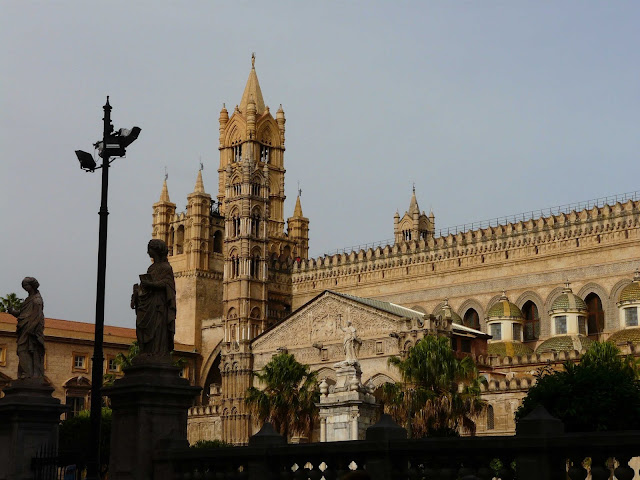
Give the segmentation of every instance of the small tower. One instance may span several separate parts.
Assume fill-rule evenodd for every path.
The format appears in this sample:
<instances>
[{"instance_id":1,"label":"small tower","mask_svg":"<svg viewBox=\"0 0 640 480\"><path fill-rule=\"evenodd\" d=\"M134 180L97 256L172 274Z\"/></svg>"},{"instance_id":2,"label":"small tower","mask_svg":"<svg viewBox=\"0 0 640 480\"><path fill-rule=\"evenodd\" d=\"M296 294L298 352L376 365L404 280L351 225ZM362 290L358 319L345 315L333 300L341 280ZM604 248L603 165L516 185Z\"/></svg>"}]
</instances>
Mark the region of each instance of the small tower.
<instances>
[{"instance_id":1,"label":"small tower","mask_svg":"<svg viewBox=\"0 0 640 480\"><path fill-rule=\"evenodd\" d=\"M160 239L164 241L168 246L170 243L170 229L171 223L175 215L176 205L170 201L167 185L166 177L163 183L162 190L159 201L153 204L153 221L152 225L153 229L153 238Z\"/></svg>"},{"instance_id":2,"label":"small tower","mask_svg":"<svg viewBox=\"0 0 640 480\"><path fill-rule=\"evenodd\" d=\"M435 219L432 211L428 217L424 212L420 212L415 193L415 186L413 189L409 208L401 219L398 212L394 215L394 235L396 244L403 242L425 240L434 236L435 228Z\"/></svg>"},{"instance_id":3,"label":"small tower","mask_svg":"<svg viewBox=\"0 0 640 480\"><path fill-rule=\"evenodd\" d=\"M202 177L202 172L200 169L198 172L194 191L187 196L187 217L189 220L189 226L186 239L187 247L186 251L189 255L188 261L188 265L192 268L204 271L209 270L209 241L210 235L209 228L210 224L209 219L210 213L211 195L205 192Z\"/></svg>"},{"instance_id":4,"label":"small tower","mask_svg":"<svg viewBox=\"0 0 640 480\"><path fill-rule=\"evenodd\" d=\"M301 197L301 192L299 191L296 201L293 216L288 218L288 235L289 239L295 242L293 254L294 254L294 259L308 259L309 239L309 219L303 216L300 197Z\"/></svg>"}]
</instances>

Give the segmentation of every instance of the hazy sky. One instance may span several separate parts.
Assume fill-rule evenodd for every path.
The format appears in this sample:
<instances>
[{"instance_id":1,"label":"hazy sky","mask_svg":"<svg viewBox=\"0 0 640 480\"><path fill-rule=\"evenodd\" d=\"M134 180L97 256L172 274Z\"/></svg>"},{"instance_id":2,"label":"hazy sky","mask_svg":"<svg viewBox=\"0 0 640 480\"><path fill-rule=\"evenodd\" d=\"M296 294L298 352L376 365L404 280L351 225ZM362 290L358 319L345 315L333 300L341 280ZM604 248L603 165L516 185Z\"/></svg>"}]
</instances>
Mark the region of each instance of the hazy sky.
<instances>
[{"instance_id":1,"label":"hazy sky","mask_svg":"<svg viewBox=\"0 0 640 480\"><path fill-rule=\"evenodd\" d=\"M110 94L114 127L141 126L142 134L110 171L106 323L134 327L134 315L128 306L131 286L147 268L146 244L150 237L152 205L159 197L166 165L171 199L183 210L202 158L205 189L215 195L218 163L218 117L223 101L231 113L239 102L249 73L251 52L256 52L256 68L266 103L274 112L281 102L286 114L287 217L292 212L298 180L303 191L301 207L310 220L311 252L314 257L329 250L393 237L393 213L407 210L413 181L421 209L434 211L438 228L640 189L640 4L636 2L545 2L255 1L213 2L125 1L2 1L0 5L0 140L2 159L0 166L0 295L21 291L20 280L27 275L39 278L47 317L94 322L100 174L81 172L73 150L90 150L101 135L102 105Z\"/></svg>"}]
</instances>

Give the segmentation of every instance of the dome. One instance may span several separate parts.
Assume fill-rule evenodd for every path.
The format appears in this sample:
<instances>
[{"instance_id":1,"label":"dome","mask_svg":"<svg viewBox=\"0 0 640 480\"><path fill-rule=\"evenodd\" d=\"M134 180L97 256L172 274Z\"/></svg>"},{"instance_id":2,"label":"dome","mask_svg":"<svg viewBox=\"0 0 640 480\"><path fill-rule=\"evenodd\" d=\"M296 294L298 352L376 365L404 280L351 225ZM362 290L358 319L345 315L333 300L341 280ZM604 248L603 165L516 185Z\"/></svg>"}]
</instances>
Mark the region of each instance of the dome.
<instances>
[{"instance_id":1,"label":"dome","mask_svg":"<svg viewBox=\"0 0 640 480\"><path fill-rule=\"evenodd\" d=\"M533 353L533 350L528 346L519 342L503 341L499 341L497 342L489 343L487 346L487 353L490 355L507 356L511 357L529 355Z\"/></svg>"},{"instance_id":2,"label":"dome","mask_svg":"<svg viewBox=\"0 0 640 480\"><path fill-rule=\"evenodd\" d=\"M580 352L587 349L593 342L593 340L587 337L580 335L562 335L549 338L537 347L535 353L539 354L547 352L563 352L576 350Z\"/></svg>"},{"instance_id":3,"label":"dome","mask_svg":"<svg viewBox=\"0 0 640 480\"><path fill-rule=\"evenodd\" d=\"M607 340L616 344L622 344L631 343L636 345L640 344L640 327L632 327L623 329L612 334Z\"/></svg>"},{"instance_id":4,"label":"dome","mask_svg":"<svg viewBox=\"0 0 640 480\"><path fill-rule=\"evenodd\" d=\"M573 293L568 282L562 292L554 301L551 308L551 313L565 312L569 311L574 312L580 312L587 313L587 308L586 303L579 297Z\"/></svg>"},{"instance_id":5,"label":"dome","mask_svg":"<svg viewBox=\"0 0 640 480\"><path fill-rule=\"evenodd\" d=\"M640 270L637 270L634 276L633 282L625 287L621 292L618 299L619 303L628 302L640 302Z\"/></svg>"},{"instance_id":6,"label":"dome","mask_svg":"<svg viewBox=\"0 0 640 480\"><path fill-rule=\"evenodd\" d=\"M489 321L496 319L502 319L506 318L513 319L522 320L523 318L522 312L520 310L517 306L509 301L504 291L498 302L491 307L488 312L487 316Z\"/></svg>"},{"instance_id":7,"label":"dome","mask_svg":"<svg viewBox=\"0 0 640 480\"><path fill-rule=\"evenodd\" d=\"M442 316L446 319L450 313L452 323L462 325L463 323L461 318L448 304L448 299L445 299L444 304L436 309L433 314L436 317Z\"/></svg>"}]
</instances>

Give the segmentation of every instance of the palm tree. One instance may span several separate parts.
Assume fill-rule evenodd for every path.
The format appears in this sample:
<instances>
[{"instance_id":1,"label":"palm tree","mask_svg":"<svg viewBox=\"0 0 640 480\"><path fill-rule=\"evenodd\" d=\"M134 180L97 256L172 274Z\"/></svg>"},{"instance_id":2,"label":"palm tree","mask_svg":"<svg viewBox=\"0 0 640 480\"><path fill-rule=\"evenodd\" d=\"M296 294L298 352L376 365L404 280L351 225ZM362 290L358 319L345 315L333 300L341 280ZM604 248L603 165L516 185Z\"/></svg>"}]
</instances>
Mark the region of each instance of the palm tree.
<instances>
[{"instance_id":1,"label":"palm tree","mask_svg":"<svg viewBox=\"0 0 640 480\"><path fill-rule=\"evenodd\" d=\"M459 430L475 435L475 419L484 409L486 404L480 397L480 386L481 380L474 362L470 357L456 358L450 344L450 339L446 337L426 336L411 349L405 359L394 356L387 362L399 369L404 383L386 384L383 388L383 397L386 412L391 414L395 421L406 426L411 437L458 435Z\"/></svg>"},{"instance_id":2,"label":"palm tree","mask_svg":"<svg viewBox=\"0 0 640 480\"><path fill-rule=\"evenodd\" d=\"M247 391L246 402L252 413L264 422L271 422L276 430L287 438L294 435L310 436L318 416L318 411L316 404L319 400L319 394L317 386L317 372L310 372L309 366L298 363L292 354L281 353L274 356L262 371L254 374L264 385L263 391L255 387L250 387Z\"/></svg>"},{"instance_id":3,"label":"palm tree","mask_svg":"<svg viewBox=\"0 0 640 480\"><path fill-rule=\"evenodd\" d=\"M13 310L19 310L22 305L23 300L18 297L15 293L10 293L4 297L0 297L0 312L7 312L12 309Z\"/></svg>"}]
</instances>

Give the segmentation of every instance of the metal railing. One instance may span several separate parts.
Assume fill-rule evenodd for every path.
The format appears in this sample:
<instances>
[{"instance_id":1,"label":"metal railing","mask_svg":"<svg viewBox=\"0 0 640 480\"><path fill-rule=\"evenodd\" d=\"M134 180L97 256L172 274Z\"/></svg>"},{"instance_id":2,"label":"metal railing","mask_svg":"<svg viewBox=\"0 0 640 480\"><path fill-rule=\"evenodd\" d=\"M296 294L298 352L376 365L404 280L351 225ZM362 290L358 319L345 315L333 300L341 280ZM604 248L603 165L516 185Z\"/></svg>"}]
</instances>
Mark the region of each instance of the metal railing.
<instances>
[{"instance_id":1,"label":"metal railing","mask_svg":"<svg viewBox=\"0 0 640 480\"><path fill-rule=\"evenodd\" d=\"M619 202L624 203L630 200L636 201L640 200L640 190L636 191L619 194L551 207L529 211L517 214L505 216L442 228L437 230L437 237L447 236L450 234L455 235L459 233L514 223L555 215L571 213L573 211L577 212L596 207L602 208L606 205L614 205ZM382 247L394 244L395 239L388 239L364 244L341 248L324 253L320 256L329 256L337 254L356 252L370 248Z\"/></svg>"}]
</instances>

